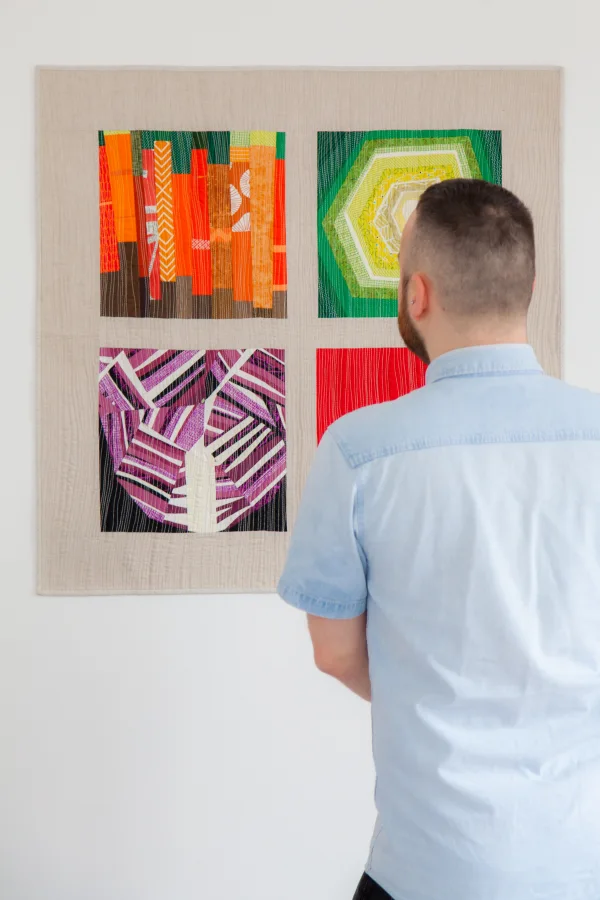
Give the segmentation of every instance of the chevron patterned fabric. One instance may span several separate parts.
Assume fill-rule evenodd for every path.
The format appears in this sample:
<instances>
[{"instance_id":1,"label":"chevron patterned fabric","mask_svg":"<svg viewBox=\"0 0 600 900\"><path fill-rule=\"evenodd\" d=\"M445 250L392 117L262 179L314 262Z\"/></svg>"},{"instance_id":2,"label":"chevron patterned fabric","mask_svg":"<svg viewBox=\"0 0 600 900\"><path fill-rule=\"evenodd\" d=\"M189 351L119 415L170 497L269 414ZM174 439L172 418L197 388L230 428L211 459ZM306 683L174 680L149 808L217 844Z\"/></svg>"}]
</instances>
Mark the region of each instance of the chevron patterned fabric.
<instances>
[{"instance_id":1,"label":"chevron patterned fabric","mask_svg":"<svg viewBox=\"0 0 600 900\"><path fill-rule=\"evenodd\" d=\"M175 241L173 213L172 167L171 162L171 143L166 141L156 141L154 147L156 200L156 210L158 227L160 258L160 277L163 282L174 282L176 278L175 259Z\"/></svg>"}]
</instances>

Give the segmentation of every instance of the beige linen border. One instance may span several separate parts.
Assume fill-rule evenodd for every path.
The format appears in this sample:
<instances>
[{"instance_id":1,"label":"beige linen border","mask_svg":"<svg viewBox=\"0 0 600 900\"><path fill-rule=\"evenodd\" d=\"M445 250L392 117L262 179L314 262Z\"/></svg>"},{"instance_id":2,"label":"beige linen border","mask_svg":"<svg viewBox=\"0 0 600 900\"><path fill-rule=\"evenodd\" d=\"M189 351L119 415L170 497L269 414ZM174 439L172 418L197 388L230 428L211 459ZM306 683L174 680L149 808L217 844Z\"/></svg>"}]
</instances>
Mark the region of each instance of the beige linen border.
<instances>
[{"instance_id":1,"label":"beige linen border","mask_svg":"<svg viewBox=\"0 0 600 900\"><path fill-rule=\"evenodd\" d=\"M315 447L315 351L317 347L392 346L400 343L393 319L318 319L316 226L317 130L424 129L502 129L504 183L530 205L536 221L539 273L530 322L531 340L548 372L559 376L561 350L559 220L560 70L278 70L44 69L38 71L39 265L39 351L38 460L39 484L38 591L47 594L79 594L273 591L284 560L289 535L268 533L228 533L212 535L100 533L97 398L97 363L99 346L170 348L282 347L286 349L288 438L288 519L293 524L300 493ZM97 133L99 129L232 130L268 129L286 132L288 282L288 320L212 320L104 319L100 318L97 174Z\"/></svg>"}]
</instances>

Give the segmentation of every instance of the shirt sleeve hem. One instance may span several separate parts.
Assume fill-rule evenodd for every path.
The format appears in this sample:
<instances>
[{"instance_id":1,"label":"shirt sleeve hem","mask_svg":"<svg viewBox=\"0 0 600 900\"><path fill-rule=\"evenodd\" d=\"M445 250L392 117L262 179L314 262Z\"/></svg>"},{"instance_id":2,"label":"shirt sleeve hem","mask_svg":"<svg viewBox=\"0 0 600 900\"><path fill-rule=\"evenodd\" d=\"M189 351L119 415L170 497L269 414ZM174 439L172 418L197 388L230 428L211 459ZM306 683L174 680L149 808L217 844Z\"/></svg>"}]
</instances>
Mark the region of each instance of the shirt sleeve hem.
<instances>
[{"instance_id":1,"label":"shirt sleeve hem","mask_svg":"<svg viewBox=\"0 0 600 900\"><path fill-rule=\"evenodd\" d=\"M305 612L322 618L339 619L350 619L360 615L366 610L366 600L360 600L345 602L335 601L328 599L314 597L303 593L290 586L280 582L277 589L279 596L290 605Z\"/></svg>"}]
</instances>

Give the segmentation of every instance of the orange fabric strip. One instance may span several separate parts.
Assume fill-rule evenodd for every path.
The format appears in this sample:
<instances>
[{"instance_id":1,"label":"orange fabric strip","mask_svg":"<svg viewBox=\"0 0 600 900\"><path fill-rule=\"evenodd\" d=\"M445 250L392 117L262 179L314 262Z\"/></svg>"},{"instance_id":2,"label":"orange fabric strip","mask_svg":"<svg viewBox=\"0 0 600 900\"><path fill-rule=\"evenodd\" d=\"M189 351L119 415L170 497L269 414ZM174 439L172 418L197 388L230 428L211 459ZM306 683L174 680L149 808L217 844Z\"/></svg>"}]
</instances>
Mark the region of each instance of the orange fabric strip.
<instances>
[{"instance_id":1,"label":"orange fabric strip","mask_svg":"<svg viewBox=\"0 0 600 900\"><path fill-rule=\"evenodd\" d=\"M275 160L275 147L251 145L250 150L250 206L253 291L253 307L264 309L272 309L273 269L273 239Z\"/></svg>"},{"instance_id":2,"label":"orange fabric strip","mask_svg":"<svg viewBox=\"0 0 600 900\"><path fill-rule=\"evenodd\" d=\"M142 176L134 176L134 184L136 208L136 231L137 247L138 269L140 278L148 276L148 247L146 231L146 223L144 197L144 180Z\"/></svg>"},{"instance_id":3,"label":"orange fabric strip","mask_svg":"<svg viewBox=\"0 0 600 900\"><path fill-rule=\"evenodd\" d=\"M217 289L232 289L231 242L231 222L229 176L229 164L208 164L208 197L210 228L210 238L212 269L212 282L213 292Z\"/></svg>"},{"instance_id":4,"label":"orange fabric strip","mask_svg":"<svg viewBox=\"0 0 600 900\"><path fill-rule=\"evenodd\" d=\"M117 272L120 267L116 235L108 164L105 146L99 146L99 189L100 211L100 272Z\"/></svg>"},{"instance_id":5,"label":"orange fabric strip","mask_svg":"<svg viewBox=\"0 0 600 900\"><path fill-rule=\"evenodd\" d=\"M154 159L154 149L142 149L143 174L142 178L144 195L145 230L146 237L150 299L160 301L162 293L160 277L160 262L158 226L156 207L155 169Z\"/></svg>"},{"instance_id":6,"label":"orange fabric strip","mask_svg":"<svg viewBox=\"0 0 600 900\"><path fill-rule=\"evenodd\" d=\"M208 201L208 175L207 154L206 150L193 149L191 167L192 172L191 193L192 245L192 295L205 296L212 294L211 253L210 246L210 231Z\"/></svg>"},{"instance_id":7,"label":"orange fabric strip","mask_svg":"<svg viewBox=\"0 0 600 900\"><path fill-rule=\"evenodd\" d=\"M134 188L132 165L131 140L130 132L114 134L105 133L105 143L114 213L116 237L118 242L136 242L137 237Z\"/></svg>"},{"instance_id":8,"label":"orange fabric strip","mask_svg":"<svg viewBox=\"0 0 600 900\"><path fill-rule=\"evenodd\" d=\"M232 148L232 160L234 149L245 150L246 160L232 161L230 169L230 180L232 232L232 261L233 297L235 301L252 301L253 294L252 277L252 253L250 227L250 216L249 147Z\"/></svg>"},{"instance_id":9,"label":"orange fabric strip","mask_svg":"<svg viewBox=\"0 0 600 900\"><path fill-rule=\"evenodd\" d=\"M190 174L173 174L173 200L176 256L176 276L192 276L192 230L190 192L192 178Z\"/></svg>"},{"instance_id":10,"label":"orange fabric strip","mask_svg":"<svg viewBox=\"0 0 600 900\"><path fill-rule=\"evenodd\" d=\"M285 160L276 158L275 165L274 213L273 238L274 243L273 250L273 290L287 290L286 224L285 213Z\"/></svg>"},{"instance_id":11,"label":"orange fabric strip","mask_svg":"<svg viewBox=\"0 0 600 900\"><path fill-rule=\"evenodd\" d=\"M275 253L273 256L273 290L287 290L287 278L286 253Z\"/></svg>"}]
</instances>

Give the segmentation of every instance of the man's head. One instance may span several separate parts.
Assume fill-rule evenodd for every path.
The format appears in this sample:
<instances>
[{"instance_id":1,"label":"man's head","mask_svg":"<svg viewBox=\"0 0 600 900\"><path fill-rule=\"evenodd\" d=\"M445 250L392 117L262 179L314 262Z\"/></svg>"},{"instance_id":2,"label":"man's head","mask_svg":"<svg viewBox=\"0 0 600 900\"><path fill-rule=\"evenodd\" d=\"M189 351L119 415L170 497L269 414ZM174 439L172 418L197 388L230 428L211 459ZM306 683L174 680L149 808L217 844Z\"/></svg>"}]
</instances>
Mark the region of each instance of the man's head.
<instances>
[{"instance_id":1,"label":"man's head","mask_svg":"<svg viewBox=\"0 0 600 900\"><path fill-rule=\"evenodd\" d=\"M480 180L455 179L433 185L424 192L403 233L400 253L399 324L401 335L407 346L426 362L443 352L460 346L525 339L525 324L535 276L535 252L533 223L529 210L516 196L502 187Z\"/></svg>"}]
</instances>

